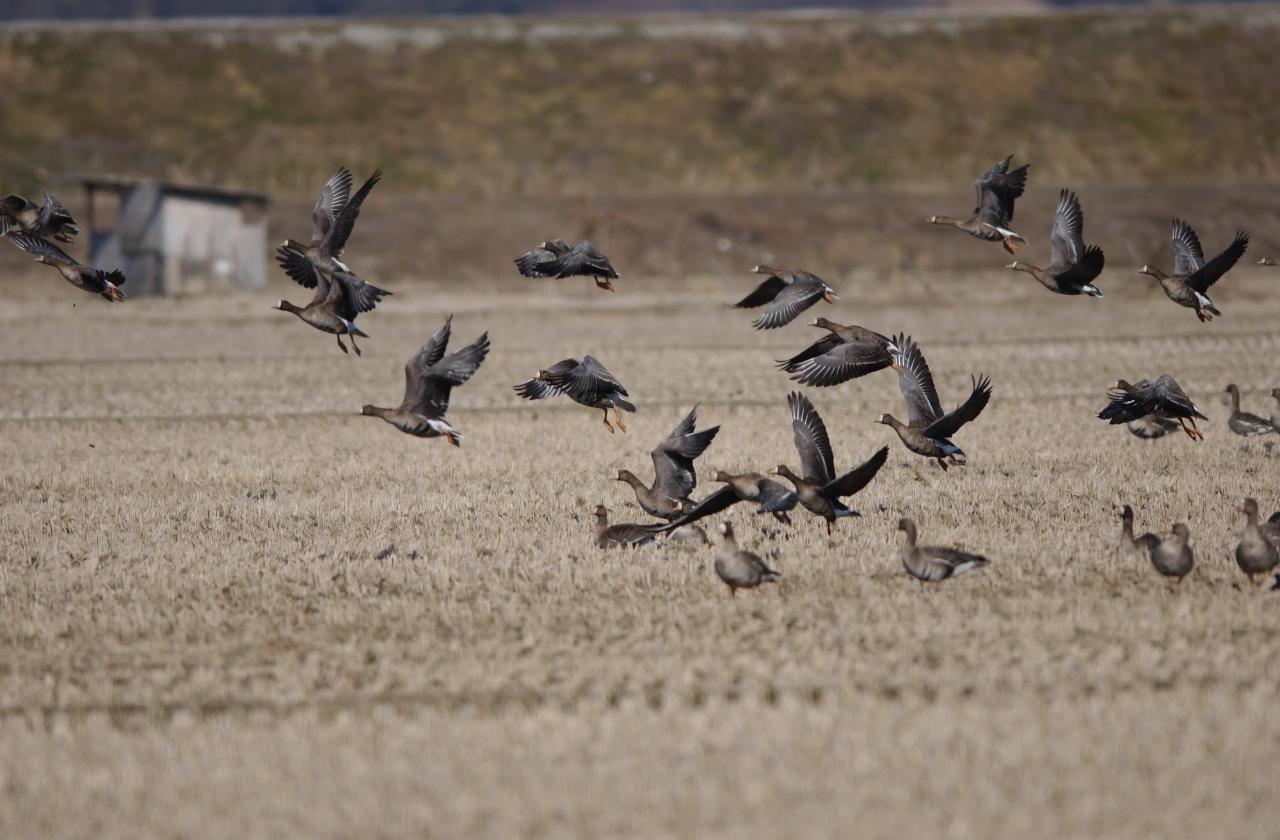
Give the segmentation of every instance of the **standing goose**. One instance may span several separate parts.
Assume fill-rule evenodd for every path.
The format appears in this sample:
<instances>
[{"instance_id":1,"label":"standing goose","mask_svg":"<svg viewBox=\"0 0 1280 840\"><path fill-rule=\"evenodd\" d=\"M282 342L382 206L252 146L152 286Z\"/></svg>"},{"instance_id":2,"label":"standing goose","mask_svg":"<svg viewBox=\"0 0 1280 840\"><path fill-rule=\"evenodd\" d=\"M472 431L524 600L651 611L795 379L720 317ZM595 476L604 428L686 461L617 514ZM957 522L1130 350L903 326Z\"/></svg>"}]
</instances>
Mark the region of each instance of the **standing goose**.
<instances>
[{"instance_id":1,"label":"standing goose","mask_svg":"<svg viewBox=\"0 0 1280 840\"><path fill-rule=\"evenodd\" d=\"M117 287L125 283L126 279L121 270L106 271L85 266L45 239L25 233L9 233L9 239L14 245L34 256L36 262L55 267L68 283L85 291L100 295L108 301L117 302L125 300L125 294Z\"/></svg>"},{"instance_id":2,"label":"standing goose","mask_svg":"<svg viewBox=\"0 0 1280 840\"><path fill-rule=\"evenodd\" d=\"M365 405L361 411L362 416L378 416L403 432L425 438L444 436L453 446L460 446L461 433L445 419L452 388L463 384L473 376L489 353L490 345L486 332L471 344L448 356L444 355L450 338L452 314L443 325L405 365L405 393L401 404L396 409Z\"/></svg>"},{"instance_id":3,"label":"standing goose","mask_svg":"<svg viewBox=\"0 0 1280 840\"><path fill-rule=\"evenodd\" d=\"M1027 272L1051 292L1067 295L1086 294L1100 299L1103 295L1093 282L1102 271L1105 260L1103 252L1097 245L1085 245L1083 239L1083 211L1075 193L1062 189L1051 233L1051 263L1044 270L1027 262L1015 261L1006 268Z\"/></svg>"},{"instance_id":4,"label":"standing goose","mask_svg":"<svg viewBox=\"0 0 1280 840\"><path fill-rule=\"evenodd\" d=\"M355 194L351 195L353 177L351 172L341 167L327 182L313 208L313 228L310 242L306 244L290 239L284 240L280 249L299 252L316 265L320 271L329 274L339 271L349 273L351 269L340 259L364 201L382 176L382 169L377 169Z\"/></svg>"},{"instance_id":5,"label":"standing goose","mask_svg":"<svg viewBox=\"0 0 1280 840\"><path fill-rule=\"evenodd\" d=\"M881 414L876 422L890 426L909 450L924 457L936 459L939 466L946 471L948 462L964 464L965 453L949 439L963 426L977 417L988 403L992 392L990 381L986 376L972 378L973 384L971 394L965 402L948 414L943 413L929 368L917 344L909 336L899 335L892 340L899 349L895 356L901 390L905 399L909 421L905 425L890 414Z\"/></svg>"},{"instance_id":6,"label":"standing goose","mask_svg":"<svg viewBox=\"0 0 1280 840\"><path fill-rule=\"evenodd\" d=\"M852 496L865 487L875 476L887 459L888 447L883 447L859 467L841 476L836 476L832 450L825 424L808 399L800 392L792 392L788 397L795 446L800 457L802 476L796 475L787 465L779 465L774 473L786 478L794 485L799 505L825 520L829 536L838 518L859 515L842 501L843 497Z\"/></svg>"},{"instance_id":7,"label":"standing goose","mask_svg":"<svg viewBox=\"0 0 1280 840\"><path fill-rule=\"evenodd\" d=\"M1252 585L1256 588L1259 584L1258 576L1265 575L1280 562L1277 545L1269 539L1259 524L1259 513L1257 501L1252 498L1245 498L1242 510L1247 518L1246 526L1236 550L1237 562L1242 571L1248 576ZM1278 519L1273 515L1272 520Z\"/></svg>"},{"instance_id":8,"label":"standing goose","mask_svg":"<svg viewBox=\"0 0 1280 840\"><path fill-rule=\"evenodd\" d=\"M1012 155L995 164L974 181L978 203L969 219L935 215L926 220L932 224L952 226L984 241L1001 241L1006 251L1011 254L1016 254L1025 239L1011 229L1015 200L1023 194L1029 165L1024 165L1010 172L1008 168L1012 159Z\"/></svg>"},{"instance_id":9,"label":"standing goose","mask_svg":"<svg viewBox=\"0 0 1280 840\"><path fill-rule=\"evenodd\" d=\"M1109 421L1113 425L1135 421L1150 416L1163 420L1175 420L1192 440L1203 440L1203 434L1196 425L1196 418L1207 420L1205 416L1169 374L1163 374L1154 383L1144 379L1133 385L1123 380L1115 381L1108 390L1108 398L1111 402L1097 413L1098 418Z\"/></svg>"},{"instance_id":10,"label":"standing goose","mask_svg":"<svg viewBox=\"0 0 1280 840\"><path fill-rule=\"evenodd\" d=\"M833 288L816 276L804 271L775 269L768 266L758 265L751 270L755 273L768 275L766 280L759 284L755 290L732 306L739 309L755 308L768 304L767 308L752 324L758 330L779 328L791 322L795 317L821 300L834 303L838 298Z\"/></svg>"},{"instance_id":11,"label":"standing goose","mask_svg":"<svg viewBox=\"0 0 1280 840\"><path fill-rule=\"evenodd\" d=\"M554 239L542 243L514 260L520 274L526 277L551 278L564 278L578 275L591 277L600 289L615 291L611 280L620 278L607 257L588 241L584 240L575 246L570 246L564 239Z\"/></svg>"},{"instance_id":12,"label":"standing goose","mask_svg":"<svg viewBox=\"0 0 1280 840\"><path fill-rule=\"evenodd\" d=\"M1253 437L1280 431L1272 422L1257 415L1240 410L1240 396L1238 386L1233 383L1226 387L1225 392L1230 394L1231 404L1231 410L1228 420L1228 428L1236 434L1247 437Z\"/></svg>"},{"instance_id":13,"label":"standing goose","mask_svg":"<svg viewBox=\"0 0 1280 840\"><path fill-rule=\"evenodd\" d=\"M1122 510L1122 531L1120 541L1120 550L1126 554L1148 554L1160 541L1158 536L1150 532L1146 532L1140 537L1134 538L1134 513L1130 505L1124 504Z\"/></svg>"},{"instance_id":14,"label":"standing goose","mask_svg":"<svg viewBox=\"0 0 1280 840\"><path fill-rule=\"evenodd\" d=\"M1161 539L1149 546L1150 559L1158 572L1163 576L1175 578L1175 588L1180 589L1181 581L1194 567L1194 554L1189 544L1190 535L1187 525L1183 523L1174 523L1171 536Z\"/></svg>"},{"instance_id":15,"label":"standing goose","mask_svg":"<svg viewBox=\"0 0 1280 840\"><path fill-rule=\"evenodd\" d=\"M672 519L684 510L697 481L694 460L704 452L719 431L719 425L700 432L695 432L696 406L651 453L655 475L653 486L648 488L637 476L627 470L619 470L615 480L627 482L633 488L639 505L649 515L664 519Z\"/></svg>"},{"instance_id":16,"label":"standing goose","mask_svg":"<svg viewBox=\"0 0 1280 840\"><path fill-rule=\"evenodd\" d=\"M653 542L657 533L652 526L627 523L608 525L608 509L603 505L598 505L595 512L596 518L595 530L597 547L604 549L615 546L637 548Z\"/></svg>"},{"instance_id":17,"label":"standing goose","mask_svg":"<svg viewBox=\"0 0 1280 840\"><path fill-rule=\"evenodd\" d=\"M79 233L79 228L70 213L48 193L44 193L42 204L38 205L21 196L11 194L0 200L0 236L12 233L24 233L36 237L50 237L62 243L70 243Z\"/></svg>"},{"instance_id":18,"label":"standing goose","mask_svg":"<svg viewBox=\"0 0 1280 840\"><path fill-rule=\"evenodd\" d=\"M612 433L614 429L609 421L608 411L611 406L614 410L615 421L619 430L626 432L619 409L634 413L637 407L623 398L629 396L627 390L593 357L587 354L580 363L577 359L566 359L544 370L539 371L534 378L518 385L513 388L521 397L531 400L545 399L561 394L566 394L574 401L585 406L601 409L604 413L603 425Z\"/></svg>"},{"instance_id":19,"label":"standing goose","mask_svg":"<svg viewBox=\"0 0 1280 840\"><path fill-rule=\"evenodd\" d=\"M988 563L985 557L950 548L934 546L917 546L917 527L911 519L903 517L899 522L898 529L905 532L906 538L900 550L900 556L905 569L910 575L923 582L938 582L980 568Z\"/></svg>"},{"instance_id":20,"label":"standing goose","mask_svg":"<svg viewBox=\"0 0 1280 840\"><path fill-rule=\"evenodd\" d=\"M1173 276L1168 275L1157 266L1145 265L1138 272L1157 279L1168 298L1182 306L1193 309L1201 322L1206 322L1221 314L1207 294L1209 288L1223 276L1245 254L1250 236L1239 230L1230 245L1213 260L1206 263L1201 245L1195 232L1187 223L1174 218L1172 230Z\"/></svg>"},{"instance_id":21,"label":"standing goose","mask_svg":"<svg viewBox=\"0 0 1280 840\"><path fill-rule=\"evenodd\" d=\"M811 325L828 330L829 334L788 360L778 360L779 369L793 375L792 379L804 385L823 387L832 386L893 366L893 354L899 349L885 336L859 326L845 326L821 317L814 320Z\"/></svg>"},{"instance_id":22,"label":"standing goose","mask_svg":"<svg viewBox=\"0 0 1280 840\"><path fill-rule=\"evenodd\" d=\"M1127 422L1126 427L1131 434L1143 439L1155 439L1160 438L1179 428L1179 424L1171 420L1153 415L1146 415L1140 418Z\"/></svg>"},{"instance_id":23,"label":"standing goose","mask_svg":"<svg viewBox=\"0 0 1280 840\"><path fill-rule=\"evenodd\" d=\"M354 337L369 337L353 323L358 314L373 310L383 297L390 296L392 292L379 288L344 270L327 273L305 254L295 249L282 247L277 250L276 260L299 285L316 290L311 302L303 308L281 298L272 308L297 315L301 320L315 328L335 335L339 347L345 353L349 352L342 341L342 335L348 335L356 355L362 355Z\"/></svg>"},{"instance_id":24,"label":"standing goose","mask_svg":"<svg viewBox=\"0 0 1280 840\"><path fill-rule=\"evenodd\" d=\"M725 522L717 526L721 537L721 544L715 554L714 567L717 575L728 587L732 598L738 589L757 589L762 584L776 581L780 573L768 567L761 557L754 553L738 549L731 523Z\"/></svg>"}]
</instances>

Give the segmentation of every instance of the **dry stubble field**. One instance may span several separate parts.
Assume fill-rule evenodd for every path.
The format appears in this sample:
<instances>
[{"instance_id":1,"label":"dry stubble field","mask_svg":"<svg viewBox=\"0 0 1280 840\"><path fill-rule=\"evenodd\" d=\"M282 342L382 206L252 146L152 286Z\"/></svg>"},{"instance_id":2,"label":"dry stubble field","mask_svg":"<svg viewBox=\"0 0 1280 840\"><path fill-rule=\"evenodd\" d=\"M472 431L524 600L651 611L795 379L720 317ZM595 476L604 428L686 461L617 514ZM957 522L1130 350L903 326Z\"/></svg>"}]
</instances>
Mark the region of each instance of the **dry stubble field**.
<instances>
[{"instance_id":1,"label":"dry stubble field","mask_svg":"<svg viewBox=\"0 0 1280 840\"><path fill-rule=\"evenodd\" d=\"M722 425L700 473L795 462L784 398L790 387L769 361L817 337L804 325L760 335L719 302L737 297L750 278L702 278L677 297L629 277L611 297L574 283L544 289L508 283L501 294L389 283L398 294L366 318L365 358L342 357L331 339L270 308L268 295L218 300L137 300L111 307L38 273L0 308L0 512L0 835L7 837L424 836L1016 836L1020 837L1265 836L1280 820L1275 771L1280 764L1280 595L1249 591L1231 559L1245 493L1280 507L1280 449L1228 435L1220 389L1236 380L1256 411L1277 379L1280 274L1243 265L1216 296L1227 317L1206 327L1124 269L1108 272L1105 301L1054 298L1016 274L841 278L842 304L821 314L919 338L948 406L967 392L969 372L989 372L996 392L988 411L958 436L971 464L946 475L908 455L874 416L903 410L894 377L885 374L811 395L829 425L841 469L890 443L890 461L830 541L814 519L773 537L743 508L731 513L746 546L781 552L782 585L731 601L710 572L711 551L599 552L592 542L591 509L602 500L624 520L642 517L625 485L607 480L621 466L649 474L648 450L697 401L702 425ZM473 382L456 392L450 417L466 434L462 450L405 436L357 409L400 399L402 362L453 311L455 347L488 328L495 349ZM1180 436L1146 444L1092 419L1110 379L1173 372L1214 419L1199 446ZM624 436L605 433L597 413L563 402L527 405L509 389L540 365L592 351L626 383L640 408ZM1119 501L1135 505L1142 529L1189 521L1200 564L1180 594L1114 551ZM923 588L900 571L895 524L902 513L921 520L924 538L986 552L991 567L943 586Z\"/></svg>"}]
</instances>

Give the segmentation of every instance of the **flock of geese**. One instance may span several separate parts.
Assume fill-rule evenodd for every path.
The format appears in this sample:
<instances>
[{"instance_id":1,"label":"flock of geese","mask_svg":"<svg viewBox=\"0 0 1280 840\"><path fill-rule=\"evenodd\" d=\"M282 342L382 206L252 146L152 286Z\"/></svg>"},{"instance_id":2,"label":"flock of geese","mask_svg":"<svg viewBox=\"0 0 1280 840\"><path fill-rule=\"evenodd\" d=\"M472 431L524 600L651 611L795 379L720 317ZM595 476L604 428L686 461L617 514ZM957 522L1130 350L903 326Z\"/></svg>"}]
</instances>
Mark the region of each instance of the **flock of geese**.
<instances>
[{"instance_id":1,"label":"flock of geese","mask_svg":"<svg viewBox=\"0 0 1280 840\"><path fill-rule=\"evenodd\" d=\"M713 481L724 486L695 503L696 461L712 443L720 427L697 431L697 406L651 452L655 478L649 484L629 470L619 470L615 479L632 486L638 506L656 522L610 524L605 506L596 508L596 544L602 548L663 543L710 543L697 521L744 502L788 525L797 506L823 521L829 535L841 518L859 515L847 501L870 483L887 460L887 445L850 471L839 474L825 424L809 399L797 390L787 400L800 471L781 464L767 474L716 472ZM830 387L889 368L896 372L905 404L905 422L886 412L876 421L891 428L905 448L945 469L965 463L965 452L951 439L985 410L993 391L989 377L973 375L969 395L949 412L944 411L922 350L908 334L886 336L858 325L843 325L819 316L811 324L827 334L777 367L801 386ZM353 173L341 167L326 183L313 209L310 240L286 239L276 250L276 261L292 280L315 294L304 307L282 299L273 306L334 337L343 353L362 353L355 339L369 337L354 322L393 293L361 279L343 259L363 203L383 176L379 168L355 191ZM397 407L362 406L361 415L379 417L404 433L460 445L463 434L446 419L452 389L469 381L491 349L487 333L450 354L452 315L406 363L404 397ZM79 230L72 215L47 192L39 205L15 194L0 200L0 234L44 264L54 266L70 284L114 302L124 301L124 273L84 266L52 242L72 243ZM1028 273L1052 293L1103 297L1097 282L1106 261L1101 247L1084 244L1082 203L1073 191L1062 189L1054 216L1047 267L1016 259L1006 268ZM1144 438L1157 438L1180 428L1192 440L1204 439L1195 421L1207 417L1167 373L1153 380L1113 383L1098 417ZM1195 231L1177 218L1172 227L1172 273L1144 264L1139 273L1155 278L1170 301L1193 310L1202 323L1222 314L1208 292L1244 255L1250 239L1241 231L1213 260L1207 260ZM622 412L636 412L625 387L597 358L587 355L552 364L513 388L522 399L541 400L561 396L602 412L606 430L626 432ZM1013 229L1014 205L1026 187L1029 165L1010 170L1011 155L976 178L977 206L968 218L934 215L927 222L952 227L1017 254L1028 241ZM807 271L758 266L752 270L765 278L733 307L764 310L751 323L760 330L781 328L821 301L835 302L839 295L828 283ZM590 277L601 290L615 291L619 273L594 244L553 239L541 243L513 261L520 275L535 278ZM1176 522L1169 536L1134 535L1132 508L1123 507L1121 550L1147 556L1158 572L1180 583L1195 565L1188 527ZM897 527L904 533L900 554L905 571L922 582L938 582L984 566L986 558L949 547L918 545L916 523L904 516ZM1235 553L1239 566L1254 585L1280 564L1280 511L1261 523L1256 500L1244 500L1246 526ZM780 575L757 554L738 548L732 526L721 522L713 568L732 594L776 580ZM1241 411L1238 386L1230 384L1229 430L1244 437L1280 433L1280 387L1272 391L1277 404L1269 418Z\"/></svg>"}]
</instances>

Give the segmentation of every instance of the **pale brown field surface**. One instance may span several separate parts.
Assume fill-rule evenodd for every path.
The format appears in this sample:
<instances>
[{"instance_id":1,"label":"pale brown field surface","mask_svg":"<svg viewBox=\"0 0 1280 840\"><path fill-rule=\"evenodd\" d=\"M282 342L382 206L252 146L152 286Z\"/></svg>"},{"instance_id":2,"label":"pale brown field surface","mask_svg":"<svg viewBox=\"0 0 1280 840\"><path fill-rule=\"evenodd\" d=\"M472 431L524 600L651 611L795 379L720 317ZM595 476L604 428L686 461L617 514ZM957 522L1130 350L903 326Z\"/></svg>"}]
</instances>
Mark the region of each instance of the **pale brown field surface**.
<instances>
[{"instance_id":1,"label":"pale brown field surface","mask_svg":"<svg viewBox=\"0 0 1280 840\"><path fill-rule=\"evenodd\" d=\"M603 500L621 521L643 518L626 486L608 479L622 466L650 476L649 449L698 401L701 425L723 428L699 466L703 479L716 471L796 464L784 396L791 386L770 361L803 348L819 331L800 325L756 334L747 314L724 308L751 283L740 277L694 277L680 296L656 294L638 274L609 296L576 281L540 286L513 280L502 295L386 281L398 294L363 319L365 357L342 356L332 339L267 306L281 293L216 300L138 300L112 307L39 272L14 283L0 326L0 837L683 836L1060 837L1265 836L1280 820L1274 773L1280 764L1280 596L1248 589L1232 558L1246 493L1280 508L1280 439L1245 441L1226 432L1222 387L1237 381L1251 410L1268 414L1280 371L1280 272L1240 266L1214 295L1226 316L1207 326L1125 271L1103 275L1103 301L1056 298L1015 273L848 276L840 305L806 312L918 337L948 408L967 393L970 373L988 372L996 388L989 410L957 436L971 463L946 474L908 454L874 416L904 409L892 374L808 392L828 424L842 470L890 444L890 461L831 539L806 513L780 532L740 507L730 512L744 546L780 553L781 584L732 601L710 571L711 549L601 553L593 544L590 511ZM362 403L397 404L404 361L452 311L455 348L489 329L494 350L474 380L455 392L449 418L465 433L462 449L405 436L375 418L355 417ZM1093 419L1110 380L1173 373L1212 418L1201 445L1179 436L1147 444ZM608 435L595 412L562 400L528 405L509 389L540 366L590 351L626 384L640 409L624 434ZM1135 505L1140 530L1188 521L1200 564L1177 595L1148 567L1115 554L1120 501ZM896 555L902 514L920 521L924 539L987 553L989 568L928 589L905 577Z\"/></svg>"}]
</instances>

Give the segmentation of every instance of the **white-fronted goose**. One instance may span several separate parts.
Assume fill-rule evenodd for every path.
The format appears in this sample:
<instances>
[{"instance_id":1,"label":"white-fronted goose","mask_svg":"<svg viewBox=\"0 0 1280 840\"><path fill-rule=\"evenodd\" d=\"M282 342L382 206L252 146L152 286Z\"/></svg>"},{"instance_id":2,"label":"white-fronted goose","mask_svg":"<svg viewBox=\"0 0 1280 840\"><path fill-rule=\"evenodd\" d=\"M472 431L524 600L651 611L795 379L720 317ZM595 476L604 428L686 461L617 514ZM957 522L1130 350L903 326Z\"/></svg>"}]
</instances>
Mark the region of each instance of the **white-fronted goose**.
<instances>
[{"instance_id":1,"label":"white-fronted goose","mask_svg":"<svg viewBox=\"0 0 1280 840\"><path fill-rule=\"evenodd\" d=\"M905 532L905 539L899 553L904 567L910 575L923 582L937 582L963 574L986 565L988 561L985 557L951 548L932 546L917 546L917 525L909 518L903 517L899 522L898 529Z\"/></svg>"},{"instance_id":2,"label":"white-fronted goose","mask_svg":"<svg viewBox=\"0 0 1280 840\"><path fill-rule=\"evenodd\" d=\"M1147 555L1160 541L1158 536L1150 532L1146 532L1140 537L1134 538L1134 513L1130 505L1124 504L1122 510L1122 531L1120 539L1120 550L1126 554L1140 554Z\"/></svg>"},{"instance_id":3,"label":"white-fronted goose","mask_svg":"<svg viewBox=\"0 0 1280 840\"><path fill-rule=\"evenodd\" d=\"M715 554L714 567L718 578L728 586L732 598L738 589L757 589L762 584L776 581L780 573L769 568L762 558L751 552L738 549L731 523L725 522L717 526L721 537L721 544Z\"/></svg>"},{"instance_id":4,"label":"white-fronted goose","mask_svg":"<svg viewBox=\"0 0 1280 840\"><path fill-rule=\"evenodd\" d=\"M382 176L382 169L377 169L355 194L351 194L353 173L341 167L327 182L313 208L313 228L310 242L306 244L290 239L285 239L280 248L299 252L314 263L323 272L331 274L337 271L351 273L349 267L340 259L360 211L363 202Z\"/></svg>"},{"instance_id":5,"label":"white-fronted goose","mask_svg":"<svg viewBox=\"0 0 1280 840\"><path fill-rule=\"evenodd\" d=\"M385 408L372 405L363 406L361 415L380 417L403 432L425 438L444 436L452 445L459 446L462 435L454 426L445 420L452 388L463 384L471 378L485 359L490 348L486 331L475 342L448 356L444 356L450 338L452 314L444 324L405 365L405 396L397 408Z\"/></svg>"},{"instance_id":6,"label":"white-fronted goose","mask_svg":"<svg viewBox=\"0 0 1280 840\"><path fill-rule=\"evenodd\" d=\"M125 275L120 270L107 271L83 265L52 243L39 237L23 233L9 233L9 239L13 244L35 257L35 261L55 268L73 286L101 296L108 301L117 302L125 300L125 295L118 287L126 282Z\"/></svg>"},{"instance_id":7,"label":"white-fronted goose","mask_svg":"<svg viewBox=\"0 0 1280 840\"><path fill-rule=\"evenodd\" d=\"M1125 426L1131 434L1144 439L1157 439L1179 429L1179 424L1171 420L1153 415L1146 415L1136 420L1130 421Z\"/></svg>"},{"instance_id":8,"label":"white-fronted goose","mask_svg":"<svg viewBox=\"0 0 1280 840\"><path fill-rule=\"evenodd\" d=\"M779 465L774 474L785 477L794 485L799 504L826 521L827 531L830 535L838 518L860 515L845 504L842 499L855 494L865 487L875 476L887 459L888 447L883 447L859 467L838 477L835 472L834 457L825 424L808 399L798 392L792 392L788 397L795 446L800 458L802 475L796 475L787 465Z\"/></svg>"},{"instance_id":9,"label":"white-fronted goose","mask_svg":"<svg viewBox=\"0 0 1280 840\"><path fill-rule=\"evenodd\" d=\"M1272 422L1257 415L1240 410L1240 393L1237 385L1233 383L1226 387L1225 392L1230 394L1231 410L1228 420L1228 428L1236 434L1247 437L1251 437L1280 432Z\"/></svg>"},{"instance_id":10,"label":"white-fronted goose","mask_svg":"<svg viewBox=\"0 0 1280 840\"><path fill-rule=\"evenodd\" d=\"M935 460L946 471L948 462L964 464L965 453L949 439L964 425L977 417L989 402L992 390L990 381L986 376L972 377L973 385L971 393L966 401L948 414L943 413L929 368L916 342L908 336L899 335L892 340L899 349L895 356L895 365L899 373L900 389L905 399L909 421L905 425L890 414L881 414L876 422L891 426L909 451Z\"/></svg>"},{"instance_id":11,"label":"white-fronted goose","mask_svg":"<svg viewBox=\"0 0 1280 840\"><path fill-rule=\"evenodd\" d=\"M1064 188L1060 193L1060 197L1051 231L1051 262L1044 270L1027 262L1015 261L1006 268L1027 272L1051 292L1067 295L1087 295L1101 299L1102 293L1093 282L1102 271L1105 261L1103 251L1096 245L1085 246L1083 239L1083 213L1078 197Z\"/></svg>"},{"instance_id":12,"label":"white-fronted goose","mask_svg":"<svg viewBox=\"0 0 1280 840\"><path fill-rule=\"evenodd\" d=\"M670 532L706 517L722 511L742 501L758 504L757 513L771 514L780 521L790 524L788 513L797 503L797 495L780 484L759 473L753 472L734 474L719 470L712 480L727 484L664 525L657 526L660 532Z\"/></svg>"},{"instance_id":13,"label":"white-fronted goose","mask_svg":"<svg viewBox=\"0 0 1280 840\"><path fill-rule=\"evenodd\" d=\"M602 504L596 507L596 521L595 530L597 547L604 549L615 546L637 548L653 542L658 532L651 526L628 523L609 525L607 508Z\"/></svg>"},{"instance_id":14,"label":"white-fronted goose","mask_svg":"<svg viewBox=\"0 0 1280 840\"><path fill-rule=\"evenodd\" d=\"M0 236L12 233L24 233L34 237L49 237L63 243L70 243L80 232L73 216L47 192L43 195L42 204L38 205L21 196L12 193L0 200Z\"/></svg>"},{"instance_id":15,"label":"white-fronted goose","mask_svg":"<svg viewBox=\"0 0 1280 840\"><path fill-rule=\"evenodd\" d=\"M1026 239L1011 229L1015 201L1024 192L1029 164L1010 171L1008 167L1012 159L1012 154L1005 159L995 164L975 180L977 203L972 216L966 219L936 215L929 217L928 222L932 224L952 226L984 241L1000 241L1007 252L1015 255Z\"/></svg>"},{"instance_id":16,"label":"white-fronted goose","mask_svg":"<svg viewBox=\"0 0 1280 840\"><path fill-rule=\"evenodd\" d=\"M1176 421L1187 435L1194 440L1203 440L1203 435L1196 425L1196 418L1207 420L1205 416L1170 375L1164 374L1154 382L1145 379L1133 384L1118 379L1108 390L1108 398L1111 402L1098 413L1098 418L1114 424L1127 423L1149 416Z\"/></svg>"},{"instance_id":17,"label":"white-fronted goose","mask_svg":"<svg viewBox=\"0 0 1280 840\"><path fill-rule=\"evenodd\" d=\"M276 259L290 277L305 288L315 288L315 295L307 306L299 307L286 300L279 300L273 308L297 315L301 320L319 330L335 335L339 347L344 353L348 352L341 335L348 335L356 355L362 355L354 337L369 337L353 323L358 314L373 310L383 297L390 296L392 292L377 287L341 269L328 274L303 253L293 248L282 247L277 250Z\"/></svg>"},{"instance_id":18,"label":"white-fronted goose","mask_svg":"<svg viewBox=\"0 0 1280 840\"><path fill-rule=\"evenodd\" d=\"M1242 509L1247 518L1246 526L1236 550L1237 563L1255 588L1259 585L1259 576L1265 575L1280 563L1280 556L1276 543L1269 539L1260 526L1258 505L1255 499L1246 497ZM1273 515L1272 520L1278 519Z\"/></svg>"},{"instance_id":19,"label":"white-fronted goose","mask_svg":"<svg viewBox=\"0 0 1280 840\"><path fill-rule=\"evenodd\" d=\"M832 303L839 299L833 288L819 278L807 272L796 270L781 270L757 264L751 271L769 276L752 292L732 306L739 309L760 307L769 304L766 309L752 324L758 330L779 328L789 323L802 312L822 300Z\"/></svg>"},{"instance_id":20,"label":"white-fronted goose","mask_svg":"<svg viewBox=\"0 0 1280 840\"><path fill-rule=\"evenodd\" d=\"M1245 253L1250 239L1246 233L1238 231L1230 245L1214 259L1206 263L1198 237L1187 223L1174 218L1172 232L1173 274L1169 275L1156 266L1144 265L1138 272L1157 279L1168 298L1182 306L1193 309L1201 322L1206 322L1221 314L1207 294L1209 288L1221 278Z\"/></svg>"},{"instance_id":21,"label":"white-fronted goose","mask_svg":"<svg viewBox=\"0 0 1280 840\"><path fill-rule=\"evenodd\" d=\"M609 421L608 411L611 406L614 410L615 420L618 430L627 431L620 415L620 409L635 413L636 407L625 399L629 394L617 379L604 368L594 357L587 355L580 362L575 359L566 359L544 370L539 371L534 378L513 387L517 394L526 399L533 400L546 399L561 394L566 394L574 401L585 406L601 409L604 413L603 424L611 433L615 430Z\"/></svg>"},{"instance_id":22,"label":"white-fronted goose","mask_svg":"<svg viewBox=\"0 0 1280 840\"><path fill-rule=\"evenodd\" d=\"M846 326L818 317L810 325L828 330L829 334L788 360L778 360L779 369L791 374L792 379L804 385L823 387L832 386L893 366L893 354L898 348L887 337L859 326Z\"/></svg>"},{"instance_id":23,"label":"white-fronted goose","mask_svg":"<svg viewBox=\"0 0 1280 840\"><path fill-rule=\"evenodd\" d=\"M526 277L547 278L562 278L579 275L591 277L599 288L611 291L615 290L611 280L620 278L607 257L586 239L572 247L564 239L553 239L542 243L514 260L520 274Z\"/></svg>"},{"instance_id":24,"label":"white-fronted goose","mask_svg":"<svg viewBox=\"0 0 1280 840\"><path fill-rule=\"evenodd\" d=\"M695 431L697 405L651 453L655 475L652 487L647 486L629 470L620 470L615 480L627 482L634 489L638 504L644 511L652 516L669 520L684 511L697 481L694 460L704 452L719 431L719 425L700 432Z\"/></svg>"},{"instance_id":25,"label":"white-fronted goose","mask_svg":"<svg viewBox=\"0 0 1280 840\"><path fill-rule=\"evenodd\" d=\"M1161 575L1175 578L1175 588L1180 588L1182 580L1194 567L1194 553L1189 544L1190 535L1188 527L1183 523L1174 523L1170 536L1160 540L1149 548L1150 559L1153 565Z\"/></svg>"}]
</instances>

